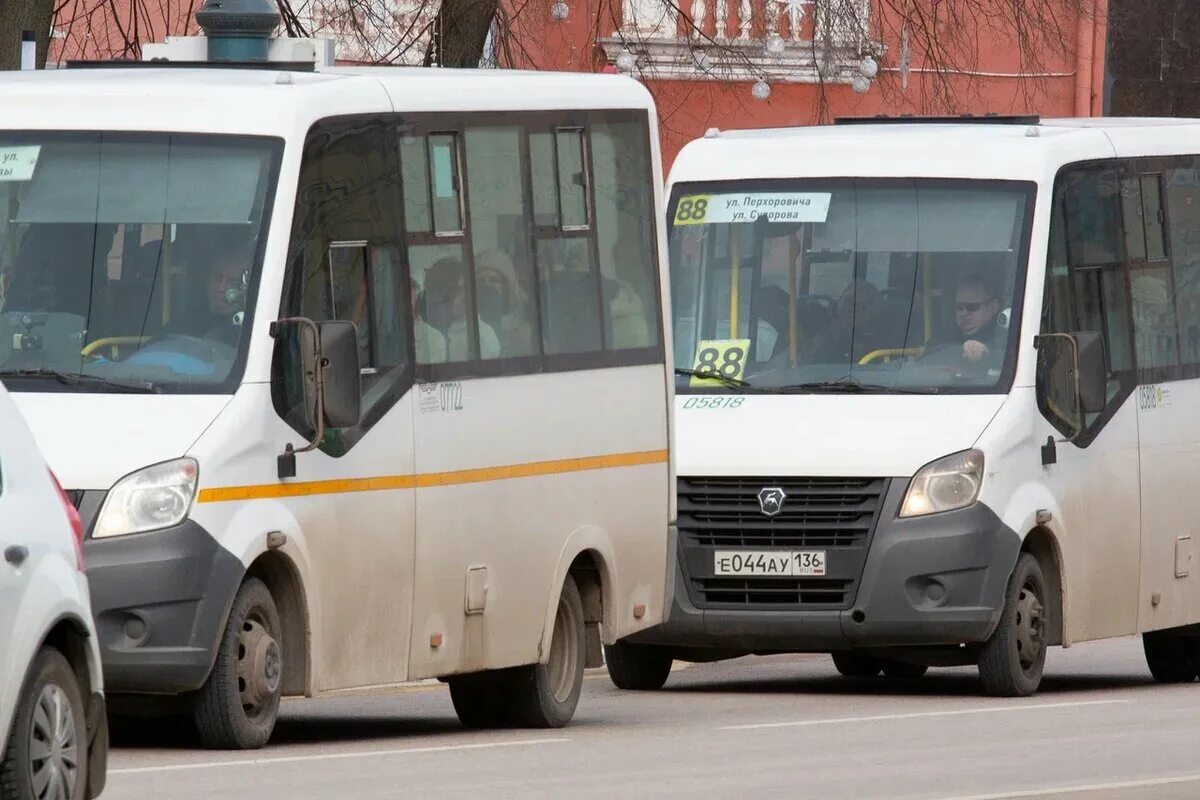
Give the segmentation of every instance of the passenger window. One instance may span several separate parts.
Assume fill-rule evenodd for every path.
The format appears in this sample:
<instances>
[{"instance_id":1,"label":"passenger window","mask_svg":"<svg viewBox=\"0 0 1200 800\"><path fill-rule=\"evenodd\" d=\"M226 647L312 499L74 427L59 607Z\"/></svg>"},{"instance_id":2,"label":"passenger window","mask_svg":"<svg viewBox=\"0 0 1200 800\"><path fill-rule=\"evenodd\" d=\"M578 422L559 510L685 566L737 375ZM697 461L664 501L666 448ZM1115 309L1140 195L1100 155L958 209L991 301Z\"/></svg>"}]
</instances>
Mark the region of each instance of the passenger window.
<instances>
[{"instance_id":1,"label":"passenger window","mask_svg":"<svg viewBox=\"0 0 1200 800\"><path fill-rule=\"evenodd\" d=\"M439 234L460 234L464 231L460 185L458 143L457 133L432 134L428 138L429 148L429 163L434 231Z\"/></svg>"},{"instance_id":2,"label":"passenger window","mask_svg":"<svg viewBox=\"0 0 1200 800\"><path fill-rule=\"evenodd\" d=\"M588 239L561 237L538 241L537 255L541 276L542 333L545 352L549 355L592 352L602 350L600 308L597 271L592 261Z\"/></svg>"},{"instance_id":3,"label":"passenger window","mask_svg":"<svg viewBox=\"0 0 1200 800\"><path fill-rule=\"evenodd\" d=\"M616 350L651 347L659 342L657 311L657 271L655 267L655 244L652 231L653 199L645 178L650 172L646 127L639 123L596 124L592 129L596 230L605 304L604 329L609 348Z\"/></svg>"},{"instance_id":4,"label":"passenger window","mask_svg":"<svg viewBox=\"0 0 1200 800\"><path fill-rule=\"evenodd\" d=\"M589 228L590 224L588 197L588 173L586 162L584 130L576 128L557 130L555 135L560 216L563 230L576 230Z\"/></svg>"},{"instance_id":5,"label":"passenger window","mask_svg":"<svg viewBox=\"0 0 1200 800\"><path fill-rule=\"evenodd\" d=\"M468 273L465 249L461 243L452 244L409 246L409 254L413 296L416 315L415 340L418 364L456 363L473 360L479 357L477 342L478 319L471 321L468 310L471 305L468 290ZM499 356L499 343L493 332L490 336L485 333L483 350L489 359Z\"/></svg>"},{"instance_id":6,"label":"passenger window","mask_svg":"<svg viewBox=\"0 0 1200 800\"><path fill-rule=\"evenodd\" d=\"M1169 268L1164 265L1131 270L1130 279L1134 331L1138 366L1142 369L1154 369L1179 365L1174 301Z\"/></svg>"},{"instance_id":7,"label":"passenger window","mask_svg":"<svg viewBox=\"0 0 1200 800\"><path fill-rule=\"evenodd\" d=\"M536 305L534 268L529 236L531 216L525 194L525 160L522 154L522 129L518 127L469 128L465 135L471 247L474 260L478 320L481 342L495 338L500 346L497 352L482 347L483 359L536 356L540 354Z\"/></svg>"},{"instance_id":8,"label":"passenger window","mask_svg":"<svg viewBox=\"0 0 1200 800\"><path fill-rule=\"evenodd\" d=\"M1185 364L1200 365L1200 159L1189 159L1186 164L1166 171L1165 176L1167 214L1170 220L1170 248L1180 336L1181 359Z\"/></svg>"},{"instance_id":9,"label":"passenger window","mask_svg":"<svg viewBox=\"0 0 1200 800\"><path fill-rule=\"evenodd\" d=\"M405 224L408 233L428 233L432 231L432 219L430 204L428 161L425 137L403 134L400 139L400 160L402 172Z\"/></svg>"}]
</instances>

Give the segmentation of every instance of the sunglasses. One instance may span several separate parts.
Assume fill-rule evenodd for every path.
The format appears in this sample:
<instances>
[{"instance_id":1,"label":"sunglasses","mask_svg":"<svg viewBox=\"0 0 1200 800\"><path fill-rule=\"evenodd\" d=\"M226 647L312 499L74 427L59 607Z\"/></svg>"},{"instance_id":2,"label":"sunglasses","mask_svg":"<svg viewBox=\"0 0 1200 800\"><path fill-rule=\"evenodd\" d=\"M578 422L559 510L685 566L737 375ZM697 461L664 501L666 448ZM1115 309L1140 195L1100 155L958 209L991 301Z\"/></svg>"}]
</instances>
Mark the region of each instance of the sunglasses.
<instances>
[{"instance_id":1,"label":"sunglasses","mask_svg":"<svg viewBox=\"0 0 1200 800\"><path fill-rule=\"evenodd\" d=\"M985 302L965 302L956 304L956 310L960 312L975 312L981 309Z\"/></svg>"}]
</instances>

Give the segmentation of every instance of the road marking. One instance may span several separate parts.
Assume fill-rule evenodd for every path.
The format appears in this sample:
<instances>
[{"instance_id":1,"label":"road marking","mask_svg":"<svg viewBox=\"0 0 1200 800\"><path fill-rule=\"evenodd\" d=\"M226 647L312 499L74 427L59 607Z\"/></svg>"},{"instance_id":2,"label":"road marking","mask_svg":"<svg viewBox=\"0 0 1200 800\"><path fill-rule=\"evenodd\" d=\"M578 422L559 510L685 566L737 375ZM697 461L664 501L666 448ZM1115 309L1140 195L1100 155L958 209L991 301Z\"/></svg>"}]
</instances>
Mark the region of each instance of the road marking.
<instances>
[{"instance_id":1,"label":"road marking","mask_svg":"<svg viewBox=\"0 0 1200 800\"><path fill-rule=\"evenodd\" d=\"M718 730L749 730L828 725L833 724L884 721L977 714L996 713L1059 708L1068 708L1120 704L1132 701L1115 699L1108 700L1084 701L996 706L984 706L966 709L855 717L845 717L725 726L720 726Z\"/></svg>"},{"instance_id":2,"label":"road marking","mask_svg":"<svg viewBox=\"0 0 1200 800\"><path fill-rule=\"evenodd\" d=\"M143 767L108 769L108 775L125 775L221 768L240 766L253 766L316 761L341 760L355 758L373 758L393 756L541 745L568 742L569 738L544 738L500 742L405 748L341 753L329 753L294 756L171 764Z\"/></svg>"},{"instance_id":3,"label":"road marking","mask_svg":"<svg viewBox=\"0 0 1200 800\"><path fill-rule=\"evenodd\" d=\"M1067 793L1075 793L1144 788L1158 786L1196 782L1200 782L1200 774L1194 774L1167 778L1157 778L1141 780L1067 786L1000 793L969 795L939 798L936 800L1017 800L1024 798L1055 796Z\"/></svg>"}]
</instances>

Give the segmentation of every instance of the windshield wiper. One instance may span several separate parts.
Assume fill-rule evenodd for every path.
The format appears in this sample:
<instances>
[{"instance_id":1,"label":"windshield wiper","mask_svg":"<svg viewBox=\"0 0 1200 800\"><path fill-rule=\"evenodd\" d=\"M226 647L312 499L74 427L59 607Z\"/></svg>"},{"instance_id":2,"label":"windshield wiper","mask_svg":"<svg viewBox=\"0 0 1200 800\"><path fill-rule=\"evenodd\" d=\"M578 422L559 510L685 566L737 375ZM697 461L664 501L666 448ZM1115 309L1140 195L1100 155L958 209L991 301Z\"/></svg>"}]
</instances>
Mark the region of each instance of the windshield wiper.
<instances>
[{"instance_id":1,"label":"windshield wiper","mask_svg":"<svg viewBox=\"0 0 1200 800\"><path fill-rule=\"evenodd\" d=\"M736 378L731 378L715 372L703 372L689 368L681 368L677 367L674 371L677 376L688 376L697 378L714 380L726 387L742 390L743 391L752 387L750 383Z\"/></svg>"},{"instance_id":2,"label":"windshield wiper","mask_svg":"<svg viewBox=\"0 0 1200 800\"><path fill-rule=\"evenodd\" d=\"M86 374L72 374L50 369L22 369L0 371L0 378L15 377L50 378L61 384L69 386L88 386L103 387L138 393L160 393L159 387L149 381L119 381Z\"/></svg>"},{"instance_id":3,"label":"windshield wiper","mask_svg":"<svg viewBox=\"0 0 1200 800\"><path fill-rule=\"evenodd\" d=\"M873 394L887 393L904 394L938 394L938 389L929 387L902 387L871 383L864 383L852 377L848 376L837 380L800 383L774 387L761 387L763 391L782 393L824 393Z\"/></svg>"}]
</instances>

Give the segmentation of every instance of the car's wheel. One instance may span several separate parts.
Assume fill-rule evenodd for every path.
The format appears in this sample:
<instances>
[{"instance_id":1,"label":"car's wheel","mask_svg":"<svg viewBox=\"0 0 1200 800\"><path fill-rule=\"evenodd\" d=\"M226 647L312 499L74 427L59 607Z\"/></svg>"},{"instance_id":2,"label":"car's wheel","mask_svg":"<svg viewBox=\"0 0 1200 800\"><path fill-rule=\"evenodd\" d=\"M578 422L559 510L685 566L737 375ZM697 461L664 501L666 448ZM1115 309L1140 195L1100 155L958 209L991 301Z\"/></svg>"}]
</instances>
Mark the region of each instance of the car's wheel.
<instances>
[{"instance_id":1,"label":"car's wheel","mask_svg":"<svg viewBox=\"0 0 1200 800\"><path fill-rule=\"evenodd\" d=\"M874 677L879 674L883 666L879 659L868 655L852 651L836 651L831 654L834 665L840 674L847 677L864 678Z\"/></svg>"},{"instance_id":2,"label":"car's wheel","mask_svg":"<svg viewBox=\"0 0 1200 800\"><path fill-rule=\"evenodd\" d=\"M884 675L889 678L904 680L913 680L918 679L924 676L928 670L928 665L918 664L889 659L885 659L882 663L882 670Z\"/></svg>"},{"instance_id":3,"label":"car's wheel","mask_svg":"<svg viewBox=\"0 0 1200 800\"><path fill-rule=\"evenodd\" d=\"M245 579L235 598L212 672L194 700L193 718L203 746L215 749L251 749L263 747L269 739L276 724L281 694L282 660L281 627L275 602L267 586L255 577Z\"/></svg>"},{"instance_id":4,"label":"car's wheel","mask_svg":"<svg viewBox=\"0 0 1200 800\"><path fill-rule=\"evenodd\" d=\"M673 662L671 651L665 648L621 642L605 647L605 660L608 673L615 686L625 690L657 690L662 688L669 676Z\"/></svg>"},{"instance_id":5,"label":"car's wheel","mask_svg":"<svg viewBox=\"0 0 1200 800\"><path fill-rule=\"evenodd\" d=\"M1010 577L1004 607L995 631L981 649L978 660L979 675L985 691L988 695L1013 697L1033 695L1040 684L1046 656L1045 631L1046 586L1042 571L1036 559L1030 553L1021 553Z\"/></svg>"},{"instance_id":6,"label":"car's wheel","mask_svg":"<svg viewBox=\"0 0 1200 800\"><path fill-rule=\"evenodd\" d=\"M1148 667L1155 680L1164 683L1182 683L1194 681L1200 671L1200 653L1198 649L1199 639L1180 636L1166 630L1143 633L1143 647Z\"/></svg>"},{"instance_id":7,"label":"car's wheel","mask_svg":"<svg viewBox=\"0 0 1200 800\"><path fill-rule=\"evenodd\" d=\"M86 796L88 759L85 712L78 681L67 659L55 648L43 648L34 661L18 700L9 741L0 766L0 797L4 800L80 800Z\"/></svg>"}]
</instances>

